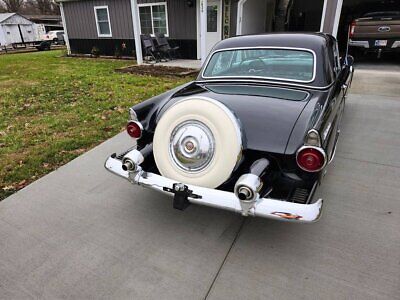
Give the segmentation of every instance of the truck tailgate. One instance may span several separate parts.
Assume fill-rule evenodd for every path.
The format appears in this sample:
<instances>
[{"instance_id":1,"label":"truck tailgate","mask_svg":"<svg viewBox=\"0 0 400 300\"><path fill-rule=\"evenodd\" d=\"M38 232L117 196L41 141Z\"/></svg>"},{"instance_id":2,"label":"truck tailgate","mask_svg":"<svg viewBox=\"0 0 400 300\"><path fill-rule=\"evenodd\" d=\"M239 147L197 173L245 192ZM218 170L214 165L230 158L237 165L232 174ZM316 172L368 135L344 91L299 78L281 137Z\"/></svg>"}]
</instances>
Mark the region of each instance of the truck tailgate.
<instances>
[{"instance_id":1,"label":"truck tailgate","mask_svg":"<svg viewBox=\"0 0 400 300\"><path fill-rule=\"evenodd\" d=\"M353 37L351 38L381 39L400 38L400 19L392 20L365 20L361 19L356 21Z\"/></svg>"}]
</instances>

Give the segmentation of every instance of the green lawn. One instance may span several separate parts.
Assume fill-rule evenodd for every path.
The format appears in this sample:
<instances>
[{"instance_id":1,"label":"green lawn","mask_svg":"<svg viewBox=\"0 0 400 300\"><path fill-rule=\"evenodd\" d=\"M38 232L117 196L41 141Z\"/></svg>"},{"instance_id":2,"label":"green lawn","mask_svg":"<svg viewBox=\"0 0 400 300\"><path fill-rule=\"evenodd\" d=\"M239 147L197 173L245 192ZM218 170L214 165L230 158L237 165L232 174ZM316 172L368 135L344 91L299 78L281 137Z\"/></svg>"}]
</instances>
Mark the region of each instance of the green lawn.
<instances>
[{"instance_id":1,"label":"green lawn","mask_svg":"<svg viewBox=\"0 0 400 300\"><path fill-rule=\"evenodd\" d=\"M133 63L128 61L68 58L61 58L61 51L6 55L0 55L0 200L86 151L124 129L128 117L127 110L132 105L189 80L188 78L167 78L138 76L113 72L115 68L122 67Z\"/></svg>"}]
</instances>

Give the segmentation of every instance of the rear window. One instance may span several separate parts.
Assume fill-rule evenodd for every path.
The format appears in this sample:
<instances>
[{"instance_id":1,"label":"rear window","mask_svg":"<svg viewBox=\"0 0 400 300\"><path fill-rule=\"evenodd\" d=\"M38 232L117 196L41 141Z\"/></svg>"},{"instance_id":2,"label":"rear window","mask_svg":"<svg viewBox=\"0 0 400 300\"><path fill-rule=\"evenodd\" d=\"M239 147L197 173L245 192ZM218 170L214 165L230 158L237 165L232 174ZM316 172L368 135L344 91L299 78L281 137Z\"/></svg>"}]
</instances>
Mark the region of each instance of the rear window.
<instances>
[{"instance_id":1,"label":"rear window","mask_svg":"<svg viewBox=\"0 0 400 300\"><path fill-rule=\"evenodd\" d=\"M289 81L310 82L314 80L315 59L314 55L311 51L305 50L290 49L254 48L250 49L236 49L219 51L213 54L203 72L203 78L219 78L223 77L232 78L251 78L272 79Z\"/></svg>"}]
</instances>

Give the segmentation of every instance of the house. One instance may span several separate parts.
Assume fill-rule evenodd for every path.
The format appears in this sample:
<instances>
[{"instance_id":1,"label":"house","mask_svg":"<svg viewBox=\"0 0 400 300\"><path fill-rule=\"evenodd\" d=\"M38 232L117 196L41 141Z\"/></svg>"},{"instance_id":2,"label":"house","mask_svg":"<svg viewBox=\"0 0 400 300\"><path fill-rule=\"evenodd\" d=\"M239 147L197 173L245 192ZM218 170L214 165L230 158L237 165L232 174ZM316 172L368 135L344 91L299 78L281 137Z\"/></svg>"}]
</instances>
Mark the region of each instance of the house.
<instances>
[{"instance_id":1,"label":"house","mask_svg":"<svg viewBox=\"0 0 400 300\"><path fill-rule=\"evenodd\" d=\"M41 34L40 29L37 25L26 18L16 13L0 13L0 47L8 46L17 43L21 43L34 41L38 40Z\"/></svg>"},{"instance_id":2,"label":"house","mask_svg":"<svg viewBox=\"0 0 400 300\"><path fill-rule=\"evenodd\" d=\"M98 48L103 54L114 55L115 51L125 51L125 56L136 52L138 63L142 61L140 42L140 34L152 34L162 32L168 37L171 43L180 47L181 58L199 59L204 60L215 43L222 39L237 35L261 33L286 30L293 31L320 31L336 35L338 31L347 33L347 19L341 16L343 0L192 0L58 0L67 38L67 45L70 52L77 53L90 53L93 47ZM375 4L390 0L362 0L367 2L370 10ZM360 0L347 0L346 5L356 5Z\"/></svg>"}]
</instances>

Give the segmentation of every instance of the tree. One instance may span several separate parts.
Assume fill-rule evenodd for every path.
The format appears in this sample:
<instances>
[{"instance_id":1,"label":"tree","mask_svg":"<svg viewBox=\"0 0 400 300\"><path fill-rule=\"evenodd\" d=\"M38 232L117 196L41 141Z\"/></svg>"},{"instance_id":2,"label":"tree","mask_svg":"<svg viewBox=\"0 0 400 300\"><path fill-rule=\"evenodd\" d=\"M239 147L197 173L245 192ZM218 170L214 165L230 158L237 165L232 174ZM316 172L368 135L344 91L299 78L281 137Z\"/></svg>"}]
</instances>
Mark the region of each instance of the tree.
<instances>
[{"instance_id":1,"label":"tree","mask_svg":"<svg viewBox=\"0 0 400 300\"><path fill-rule=\"evenodd\" d=\"M41 14L52 14L57 12L58 8L58 6L51 0L36 0L36 5L35 5Z\"/></svg>"},{"instance_id":2,"label":"tree","mask_svg":"<svg viewBox=\"0 0 400 300\"><path fill-rule=\"evenodd\" d=\"M6 11L9 12L19 12L23 6L24 0L2 0L5 6Z\"/></svg>"}]
</instances>

